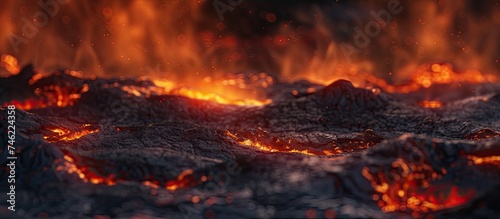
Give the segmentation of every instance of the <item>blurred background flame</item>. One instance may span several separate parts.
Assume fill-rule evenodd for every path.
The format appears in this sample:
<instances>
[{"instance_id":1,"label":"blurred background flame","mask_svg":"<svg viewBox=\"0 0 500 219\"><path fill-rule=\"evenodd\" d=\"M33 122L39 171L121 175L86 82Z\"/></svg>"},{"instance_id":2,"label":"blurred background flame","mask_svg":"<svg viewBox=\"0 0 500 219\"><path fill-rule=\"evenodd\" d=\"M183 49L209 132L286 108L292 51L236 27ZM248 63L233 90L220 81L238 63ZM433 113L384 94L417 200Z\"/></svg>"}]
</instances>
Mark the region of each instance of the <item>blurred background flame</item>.
<instances>
[{"instance_id":1,"label":"blurred background flame","mask_svg":"<svg viewBox=\"0 0 500 219\"><path fill-rule=\"evenodd\" d=\"M20 43L17 52L11 42L12 34L23 37L23 17L35 23L34 14L43 10L36 1L20 0L8 0L0 2L0 54L8 54L16 58L21 66L32 63L42 71L48 72L62 67L82 71L85 76L95 75L103 77L148 75L154 78L166 77L172 80L194 85L208 78L224 77L228 72L265 72L280 79L293 81L303 79L324 84L340 78L356 81L363 80L365 75L373 75L392 83L401 83L409 80L419 65L431 63L449 63L458 70L472 70L497 75L500 69L498 44L500 40L500 1L442 0L401 1L403 12L393 16L388 26L382 28L379 35L371 38L370 45L351 57L352 61L347 61L340 47L341 43L353 44L353 27L363 28L369 21L373 21L369 11L378 11L386 9L388 1L306 1L302 0L244 1L232 10L224 13L224 21L220 20L212 1L195 0L139 1L79 1L71 0L66 4L60 4L57 12L38 32L33 38L27 38L27 43ZM8 76L7 71L17 71L3 59L4 64L0 74ZM1 58L9 59L8 55Z\"/></svg>"}]
</instances>

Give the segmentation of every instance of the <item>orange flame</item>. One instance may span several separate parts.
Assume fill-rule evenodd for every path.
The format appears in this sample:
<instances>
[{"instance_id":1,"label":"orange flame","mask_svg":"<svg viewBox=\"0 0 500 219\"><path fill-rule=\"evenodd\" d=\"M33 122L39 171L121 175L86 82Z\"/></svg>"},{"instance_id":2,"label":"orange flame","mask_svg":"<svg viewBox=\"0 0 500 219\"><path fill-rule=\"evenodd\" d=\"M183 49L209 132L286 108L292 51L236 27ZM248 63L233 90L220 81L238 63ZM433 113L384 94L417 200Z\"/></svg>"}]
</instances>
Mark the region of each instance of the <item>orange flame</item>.
<instances>
[{"instance_id":1,"label":"orange flame","mask_svg":"<svg viewBox=\"0 0 500 219\"><path fill-rule=\"evenodd\" d=\"M13 75L17 75L20 71L20 70L17 59L14 56L6 54L2 54L0 57L0 66L4 68L10 73Z\"/></svg>"}]
</instances>

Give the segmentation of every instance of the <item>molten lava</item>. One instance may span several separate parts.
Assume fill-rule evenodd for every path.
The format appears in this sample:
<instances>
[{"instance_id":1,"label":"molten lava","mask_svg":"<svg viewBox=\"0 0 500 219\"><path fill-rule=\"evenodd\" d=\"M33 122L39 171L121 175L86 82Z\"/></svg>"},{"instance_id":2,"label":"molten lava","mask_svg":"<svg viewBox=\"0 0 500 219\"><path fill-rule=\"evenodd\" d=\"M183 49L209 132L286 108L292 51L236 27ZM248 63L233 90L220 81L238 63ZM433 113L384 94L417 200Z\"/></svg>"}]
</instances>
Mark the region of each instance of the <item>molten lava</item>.
<instances>
[{"instance_id":1,"label":"molten lava","mask_svg":"<svg viewBox=\"0 0 500 219\"><path fill-rule=\"evenodd\" d=\"M64 159L61 161L57 160L55 161L58 166L56 167L56 171L63 171L68 173L69 174L76 174L82 181L86 183L99 184L105 184L110 186L116 184L116 182L114 178L114 174L107 177L101 176L95 173L89 169L90 168L85 166L81 167L78 167L75 163L75 159L68 155L64 155Z\"/></svg>"},{"instance_id":2,"label":"molten lava","mask_svg":"<svg viewBox=\"0 0 500 219\"><path fill-rule=\"evenodd\" d=\"M259 133L253 136L255 138L250 139L240 136L229 131L226 131L226 135L235 141L240 145L268 152L296 153L308 155L312 156L341 154L344 153L339 147L335 147L332 149L319 150L309 149L303 149L300 147L291 146L292 140L285 140L277 138L273 138L274 145L267 144L262 142L257 139L262 137L269 138L264 130L263 134Z\"/></svg>"},{"instance_id":3,"label":"molten lava","mask_svg":"<svg viewBox=\"0 0 500 219\"><path fill-rule=\"evenodd\" d=\"M61 128L57 128L51 129L49 130L53 133L44 137L45 140L49 142L64 141L71 141L93 133L95 133L99 131L99 129L95 128L91 128L90 125L86 124L82 127L83 130L75 132L72 132L68 130Z\"/></svg>"},{"instance_id":4,"label":"molten lava","mask_svg":"<svg viewBox=\"0 0 500 219\"><path fill-rule=\"evenodd\" d=\"M442 178L448 172L444 169L439 172L435 172L432 167L424 163L418 165L414 163L408 163L399 158L392 163L393 171L387 172L371 172L369 167L363 168L362 174L366 179L370 181L373 188L376 192L372 197L373 199L384 212L405 211L411 211L412 215L418 217L421 213L425 213L458 206L464 204L472 198L475 194L475 190L471 189L465 190L453 185L450 189L449 185L440 184L434 181Z\"/></svg>"},{"instance_id":5,"label":"molten lava","mask_svg":"<svg viewBox=\"0 0 500 219\"><path fill-rule=\"evenodd\" d=\"M68 155L64 155L63 160L55 160L56 167L56 171L61 172L59 171L65 172L71 175L76 175L81 181L85 183L98 184L102 184L112 186L119 182L127 180L121 179L114 174L106 176L99 174L89 166L78 166L75 160L72 156ZM169 180L165 183L163 187L167 190L172 191L179 189L188 188L196 185L201 182L205 182L208 178L203 175L199 181L194 177L192 169L187 169L179 174L176 179ZM146 180L140 184L153 188L157 188L161 187L159 182L155 180L154 181Z\"/></svg>"}]
</instances>

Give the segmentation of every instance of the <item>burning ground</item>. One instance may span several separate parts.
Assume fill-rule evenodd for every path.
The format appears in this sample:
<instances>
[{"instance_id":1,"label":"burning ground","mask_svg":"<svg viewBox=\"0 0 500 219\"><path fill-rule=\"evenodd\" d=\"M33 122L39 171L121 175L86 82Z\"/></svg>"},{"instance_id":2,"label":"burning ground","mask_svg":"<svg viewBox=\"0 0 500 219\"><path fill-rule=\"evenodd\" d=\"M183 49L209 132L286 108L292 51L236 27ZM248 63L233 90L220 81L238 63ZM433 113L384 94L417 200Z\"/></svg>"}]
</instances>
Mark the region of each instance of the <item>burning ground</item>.
<instances>
[{"instance_id":1,"label":"burning ground","mask_svg":"<svg viewBox=\"0 0 500 219\"><path fill-rule=\"evenodd\" d=\"M340 80L326 86L303 81L287 83L259 74L257 79L273 83L261 88L269 97L264 99L236 99L211 93L166 85L170 82L133 78L110 79L96 78L83 78L73 71L63 70L40 76L32 66L24 67L18 74L0 79L0 102L2 106L16 105L17 190L16 213L10 213L3 202L0 213L5 217L80 217L99 218L114 217L223 218L272 217L295 218L356 218L459 217L474 218L479 217L496 218L500 212L496 206L500 196L500 112L500 85L478 74L473 81L467 74L454 73L445 64L428 65L429 77L399 86L385 86L359 87L346 80ZM7 119L6 108L1 108L0 116L2 133L1 180L2 198L6 195ZM445 80L447 74L453 77Z\"/></svg>"}]
</instances>

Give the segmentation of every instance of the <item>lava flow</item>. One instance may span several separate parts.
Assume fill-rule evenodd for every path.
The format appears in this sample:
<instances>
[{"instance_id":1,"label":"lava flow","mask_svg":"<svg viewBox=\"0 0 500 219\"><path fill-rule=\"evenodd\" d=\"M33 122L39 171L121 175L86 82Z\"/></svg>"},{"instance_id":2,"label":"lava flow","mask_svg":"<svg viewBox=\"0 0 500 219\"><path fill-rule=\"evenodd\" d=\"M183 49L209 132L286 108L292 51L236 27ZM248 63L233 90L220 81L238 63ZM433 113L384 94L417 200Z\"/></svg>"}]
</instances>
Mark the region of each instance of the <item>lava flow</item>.
<instances>
[{"instance_id":1,"label":"lava flow","mask_svg":"<svg viewBox=\"0 0 500 219\"><path fill-rule=\"evenodd\" d=\"M373 199L384 212L404 211L410 211L414 217L420 217L422 213L426 213L454 207L467 203L475 193L474 189L464 189L454 185L440 184L436 182L447 174L446 168L439 172L435 172L432 167L424 163L417 165L414 163L408 163L401 159L398 159L392 163L392 167L400 169L399 173L395 171L372 173L368 167L363 168L362 175L371 182L373 189L377 192L372 197Z\"/></svg>"},{"instance_id":2,"label":"lava flow","mask_svg":"<svg viewBox=\"0 0 500 219\"><path fill-rule=\"evenodd\" d=\"M68 155L64 155L63 159L58 159L53 162L56 166L56 171L61 172L61 171L71 175L76 175L81 181L85 183L98 184L102 184L110 186L116 185L119 182L125 182L128 180L121 179L120 174L112 174L106 175L97 173L95 168L89 166L83 165L77 165L75 160L72 156ZM188 169L180 173L177 178L171 180L167 180L162 187L161 185L159 181L143 180L141 184L154 188L164 187L163 188L170 191L181 189L189 188L207 180L207 177L203 176L198 180L194 177L192 170Z\"/></svg>"},{"instance_id":3,"label":"lava flow","mask_svg":"<svg viewBox=\"0 0 500 219\"><path fill-rule=\"evenodd\" d=\"M49 142L64 141L71 141L93 133L95 133L99 131L100 130L96 128L92 128L90 124L84 124L81 131L72 132L68 130L61 128L48 129L52 132L50 133L52 134L44 136L44 139Z\"/></svg>"}]
</instances>

